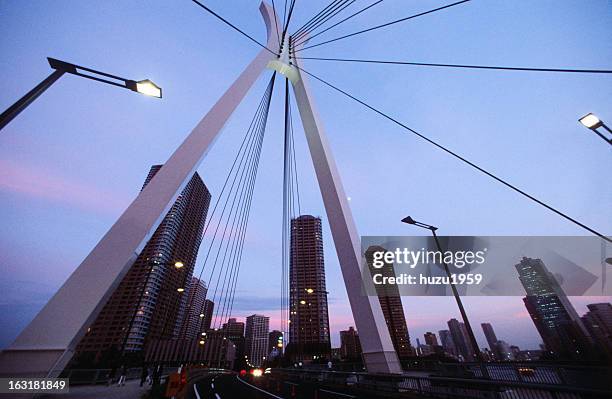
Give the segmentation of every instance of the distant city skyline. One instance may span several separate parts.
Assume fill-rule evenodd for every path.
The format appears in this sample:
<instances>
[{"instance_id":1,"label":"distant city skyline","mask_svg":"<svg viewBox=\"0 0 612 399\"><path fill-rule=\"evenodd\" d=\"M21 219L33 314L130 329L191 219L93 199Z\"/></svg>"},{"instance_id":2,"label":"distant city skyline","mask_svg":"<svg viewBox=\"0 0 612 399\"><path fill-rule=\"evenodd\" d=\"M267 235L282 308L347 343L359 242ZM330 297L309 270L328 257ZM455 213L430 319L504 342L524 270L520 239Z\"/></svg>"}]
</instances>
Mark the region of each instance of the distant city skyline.
<instances>
[{"instance_id":1,"label":"distant city skyline","mask_svg":"<svg viewBox=\"0 0 612 399\"><path fill-rule=\"evenodd\" d=\"M55 2L53 7L11 2L1 5L2 49L11 56L0 65L0 106L3 110L50 73L45 57L52 56L128 76L149 77L165 89L163 100L153 100L71 77L63 78L0 133L0 208L4 217L0 233L0 291L0 347L8 345L66 279L136 195L149 165L163 162L258 50L242 37L194 9L190 3L176 5L157 0L146 3L111 2L92 7L84 2ZM602 171L610 169L609 149L576 122L578 117L592 111L609 121L612 98L608 77L465 71L311 63L304 67L368 100L402 120L475 160L603 232L612 232L611 186ZM399 221L408 212L438 226L447 235L581 235L583 231L484 178L313 81L313 89L360 234L412 235ZM593 1L588 7L572 2L541 1L526 7L518 2L472 2L467 6L363 37L358 50L349 40L311 53L320 56L370 54L377 58L400 59L407 53L413 60L541 66L608 67L612 58L611 25L612 11L606 1ZM278 90L274 96L246 245L233 317L241 318L254 313L271 316L270 327L279 329L280 211L282 148L281 142L282 108ZM339 331L354 325L329 229L299 123L294 124L301 197L305 213L322 216L332 346L339 346ZM537 349L540 340L520 297L478 298L463 299L472 324L490 322L503 339L522 348ZM214 201L229 167L227 154L234 153L265 83L263 78L248 96L198 172L208 184ZM446 320L459 317L451 298L402 298L408 329L414 338L446 328ZM255 1L247 1L239 11L229 2L214 0L209 5L258 38L264 34ZM420 10L421 5L391 2L368 17L380 21ZM610 297L570 298L580 316L588 304L612 301ZM297 21L323 7L323 1L314 1L296 11ZM486 346L483 332L475 330L480 346ZM347 32L367 23L357 18ZM156 44L143 52L144 43Z\"/></svg>"}]
</instances>

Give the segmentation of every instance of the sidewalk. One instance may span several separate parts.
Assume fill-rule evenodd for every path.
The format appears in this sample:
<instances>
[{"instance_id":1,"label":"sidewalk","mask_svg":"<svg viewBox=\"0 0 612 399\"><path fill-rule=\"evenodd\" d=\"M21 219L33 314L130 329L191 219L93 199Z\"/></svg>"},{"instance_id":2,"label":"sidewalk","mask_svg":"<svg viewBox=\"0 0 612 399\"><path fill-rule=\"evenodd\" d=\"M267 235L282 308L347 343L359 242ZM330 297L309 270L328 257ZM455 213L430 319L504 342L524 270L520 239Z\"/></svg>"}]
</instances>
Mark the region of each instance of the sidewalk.
<instances>
[{"instance_id":1,"label":"sidewalk","mask_svg":"<svg viewBox=\"0 0 612 399\"><path fill-rule=\"evenodd\" d=\"M146 383L141 389L139 379L135 379L133 380L128 380L124 387L119 387L115 384L111 386L101 385L94 385L70 387L69 393L65 394L60 394L48 395L37 397L43 399L71 398L78 399L92 399L96 398L109 399L140 399L143 394L150 388Z\"/></svg>"}]
</instances>

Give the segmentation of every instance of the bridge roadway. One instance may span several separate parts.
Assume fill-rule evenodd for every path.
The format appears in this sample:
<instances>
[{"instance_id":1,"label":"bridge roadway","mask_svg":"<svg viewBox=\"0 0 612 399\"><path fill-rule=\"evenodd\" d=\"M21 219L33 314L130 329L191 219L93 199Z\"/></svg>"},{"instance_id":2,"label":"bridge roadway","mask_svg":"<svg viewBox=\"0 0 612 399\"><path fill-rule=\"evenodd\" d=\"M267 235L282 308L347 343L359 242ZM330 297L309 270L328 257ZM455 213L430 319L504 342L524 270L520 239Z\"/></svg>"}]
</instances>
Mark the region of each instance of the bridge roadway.
<instances>
[{"instance_id":1,"label":"bridge roadway","mask_svg":"<svg viewBox=\"0 0 612 399\"><path fill-rule=\"evenodd\" d=\"M357 399L368 398L372 399L395 397L398 396L383 393L365 392L357 393L353 391L347 392L342 391L341 387L331 388L324 388L311 384L299 384L287 381L272 380L268 374L261 377L251 377L241 378L235 373L205 374L193 380L186 389L184 399L314 399ZM423 396L410 393L405 393L402 397L408 399L422 398Z\"/></svg>"},{"instance_id":2,"label":"bridge roadway","mask_svg":"<svg viewBox=\"0 0 612 399\"><path fill-rule=\"evenodd\" d=\"M239 378L237 374L225 373L227 374L209 374L202 377L193 383L186 391L185 399L231 399L235 398L256 399L285 399L273 393L264 390L250 383Z\"/></svg>"}]
</instances>

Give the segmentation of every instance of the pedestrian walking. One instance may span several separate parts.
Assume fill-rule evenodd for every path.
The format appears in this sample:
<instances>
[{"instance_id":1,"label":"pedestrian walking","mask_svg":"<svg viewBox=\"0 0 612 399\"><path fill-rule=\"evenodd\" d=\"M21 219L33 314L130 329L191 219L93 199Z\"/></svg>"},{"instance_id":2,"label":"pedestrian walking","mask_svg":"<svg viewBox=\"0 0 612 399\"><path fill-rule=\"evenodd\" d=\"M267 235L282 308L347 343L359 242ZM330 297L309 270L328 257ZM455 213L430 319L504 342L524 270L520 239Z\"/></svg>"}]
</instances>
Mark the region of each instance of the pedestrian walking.
<instances>
[{"instance_id":1,"label":"pedestrian walking","mask_svg":"<svg viewBox=\"0 0 612 399\"><path fill-rule=\"evenodd\" d=\"M126 366L124 365L122 365L120 375L120 377L118 381L118 386L121 387L125 385L127 370Z\"/></svg>"},{"instance_id":2,"label":"pedestrian walking","mask_svg":"<svg viewBox=\"0 0 612 399\"><path fill-rule=\"evenodd\" d=\"M148 367L145 365L143 365L141 375L140 383L140 387L142 387L147 380L149 373Z\"/></svg>"}]
</instances>

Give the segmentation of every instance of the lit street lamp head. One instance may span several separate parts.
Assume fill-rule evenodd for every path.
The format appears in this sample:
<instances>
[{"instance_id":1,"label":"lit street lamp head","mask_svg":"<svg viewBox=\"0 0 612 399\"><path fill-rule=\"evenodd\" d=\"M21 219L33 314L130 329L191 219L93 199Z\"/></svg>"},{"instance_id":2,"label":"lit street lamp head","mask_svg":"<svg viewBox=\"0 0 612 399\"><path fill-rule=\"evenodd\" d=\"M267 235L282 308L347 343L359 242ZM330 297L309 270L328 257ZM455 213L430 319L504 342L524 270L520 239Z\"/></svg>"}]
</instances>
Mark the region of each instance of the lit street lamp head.
<instances>
[{"instance_id":1,"label":"lit street lamp head","mask_svg":"<svg viewBox=\"0 0 612 399\"><path fill-rule=\"evenodd\" d=\"M127 81L127 87L131 90L149 96L160 98L162 97L162 89L150 80L146 79L141 81L136 82L132 81Z\"/></svg>"},{"instance_id":2,"label":"lit street lamp head","mask_svg":"<svg viewBox=\"0 0 612 399\"><path fill-rule=\"evenodd\" d=\"M49 66L54 69L63 73L67 73L83 77L89 79L128 89L141 94L158 98L162 98L162 89L150 80L148 79L138 81L127 79L114 75L52 58L48 57Z\"/></svg>"},{"instance_id":3,"label":"lit street lamp head","mask_svg":"<svg viewBox=\"0 0 612 399\"><path fill-rule=\"evenodd\" d=\"M595 115L591 113L588 113L588 114L579 119L579 122L586 127L590 129L596 129L602 126L603 122Z\"/></svg>"},{"instance_id":4,"label":"lit street lamp head","mask_svg":"<svg viewBox=\"0 0 612 399\"><path fill-rule=\"evenodd\" d=\"M612 145L612 130L602 121L598 117L592 113L590 113L579 119L580 123L592 131L609 144ZM608 137L603 133L597 130L602 127L607 133Z\"/></svg>"}]
</instances>

